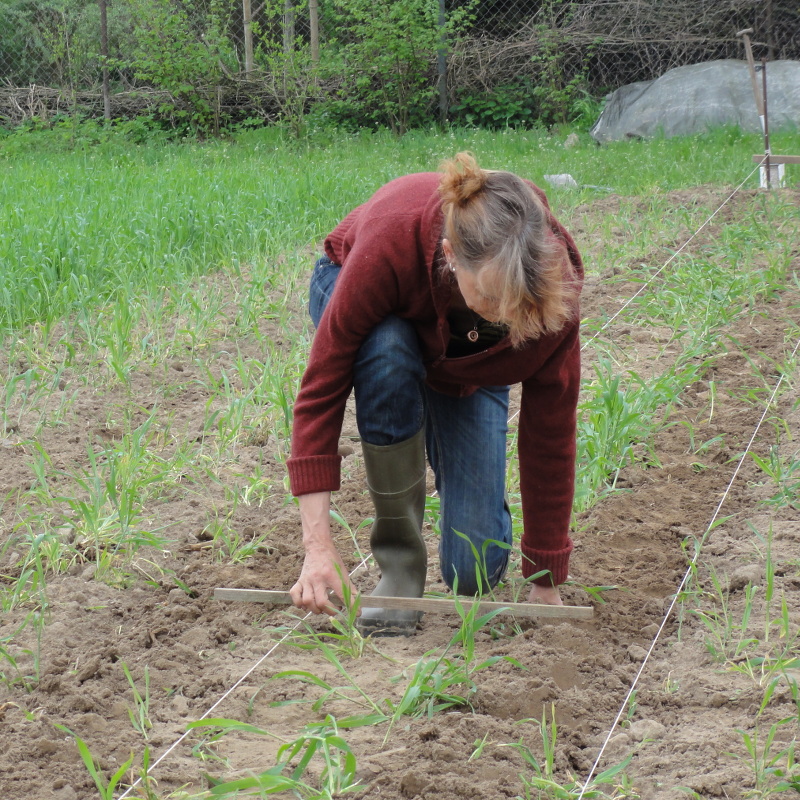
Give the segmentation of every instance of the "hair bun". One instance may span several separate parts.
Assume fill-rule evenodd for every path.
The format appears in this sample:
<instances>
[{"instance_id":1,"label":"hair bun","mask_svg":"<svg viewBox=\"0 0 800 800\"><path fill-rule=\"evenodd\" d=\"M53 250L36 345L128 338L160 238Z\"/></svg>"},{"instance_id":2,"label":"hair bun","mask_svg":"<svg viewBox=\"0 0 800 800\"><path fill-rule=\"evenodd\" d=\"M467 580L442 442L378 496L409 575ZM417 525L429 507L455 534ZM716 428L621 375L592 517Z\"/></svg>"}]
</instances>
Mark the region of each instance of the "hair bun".
<instances>
[{"instance_id":1,"label":"hair bun","mask_svg":"<svg viewBox=\"0 0 800 800\"><path fill-rule=\"evenodd\" d=\"M463 207L484 189L489 173L479 167L475 158L471 153L465 151L457 154L453 159L445 161L441 167L443 174L440 186L440 193L444 203Z\"/></svg>"}]
</instances>

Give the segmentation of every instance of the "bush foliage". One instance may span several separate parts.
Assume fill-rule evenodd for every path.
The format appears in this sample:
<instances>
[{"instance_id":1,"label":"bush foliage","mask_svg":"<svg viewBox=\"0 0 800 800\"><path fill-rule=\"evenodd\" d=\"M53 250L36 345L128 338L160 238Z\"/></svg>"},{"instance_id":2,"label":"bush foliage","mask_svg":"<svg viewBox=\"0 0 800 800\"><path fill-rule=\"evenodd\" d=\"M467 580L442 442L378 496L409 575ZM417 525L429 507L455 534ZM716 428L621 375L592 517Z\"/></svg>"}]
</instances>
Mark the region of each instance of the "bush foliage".
<instances>
[{"instance_id":1,"label":"bush foliage","mask_svg":"<svg viewBox=\"0 0 800 800\"><path fill-rule=\"evenodd\" d=\"M742 58L741 43L729 31L754 26L762 51L771 58L800 58L800 11L795 0L772 0L769 16L737 0L722 0L712 6L688 0L673 0L671 4L605 3L600 0L526 0L518 3L466 0L252 0L251 18L245 19L241 0L116 0L108 3L108 55L100 55L100 0L3 0L0 6L0 75L10 86L56 86L75 108L97 114L97 104L87 104L86 92L97 91L104 66L110 70L115 116L145 115L172 129L216 132L225 125L281 120L297 136L321 121L350 127L388 128L398 134L439 118L442 65L445 70L450 121L493 127L561 124L583 118L606 91L627 82L653 78L674 66L714 58ZM0 117L19 122L19 115L0 106ZM62 101L48 109L64 110Z\"/></svg>"}]
</instances>

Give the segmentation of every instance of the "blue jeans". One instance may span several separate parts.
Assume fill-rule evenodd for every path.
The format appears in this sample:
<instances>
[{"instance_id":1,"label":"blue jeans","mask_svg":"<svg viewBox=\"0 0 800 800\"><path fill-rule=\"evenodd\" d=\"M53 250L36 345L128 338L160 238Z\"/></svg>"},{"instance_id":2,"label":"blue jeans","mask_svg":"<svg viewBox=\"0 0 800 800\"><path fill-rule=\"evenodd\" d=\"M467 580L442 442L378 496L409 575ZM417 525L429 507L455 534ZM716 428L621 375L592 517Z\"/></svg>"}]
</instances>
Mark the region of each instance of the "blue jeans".
<instances>
[{"instance_id":1,"label":"blue jeans","mask_svg":"<svg viewBox=\"0 0 800 800\"><path fill-rule=\"evenodd\" d=\"M469 397L455 397L437 392L425 384L425 370L415 330L409 321L390 315L372 331L361 346L354 365L354 387L357 425L362 440L381 447L405 441L415 435L424 424L428 459L433 470L440 501L440 561L443 579L452 588L457 583L457 593L472 595L496 585L506 571L512 539L511 517L505 498L506 444L509 386L482 387ZM317 327L333 292L340 267L323 256L317 263L311 279L309 311Z\"/></svg>"}]
</instances>

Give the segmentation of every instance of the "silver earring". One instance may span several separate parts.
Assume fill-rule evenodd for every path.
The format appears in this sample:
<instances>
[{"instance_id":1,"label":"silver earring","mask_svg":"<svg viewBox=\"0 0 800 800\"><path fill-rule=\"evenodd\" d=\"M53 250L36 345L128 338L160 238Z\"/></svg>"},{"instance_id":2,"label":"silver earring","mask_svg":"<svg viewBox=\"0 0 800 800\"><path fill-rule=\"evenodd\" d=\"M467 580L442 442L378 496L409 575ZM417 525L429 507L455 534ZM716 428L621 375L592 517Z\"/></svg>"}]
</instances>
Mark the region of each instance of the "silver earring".
<instances>
[{"instance_id":1,"label":"silver earring","mask_svg":"<svg viewBox=\"0 0 800 800\"><path fill-rule=\"evenodd\" d=\"M455 273L456 269L454 264L452 262L448 262L448 266L451 272Z\"/></svg>"}]
</instances>

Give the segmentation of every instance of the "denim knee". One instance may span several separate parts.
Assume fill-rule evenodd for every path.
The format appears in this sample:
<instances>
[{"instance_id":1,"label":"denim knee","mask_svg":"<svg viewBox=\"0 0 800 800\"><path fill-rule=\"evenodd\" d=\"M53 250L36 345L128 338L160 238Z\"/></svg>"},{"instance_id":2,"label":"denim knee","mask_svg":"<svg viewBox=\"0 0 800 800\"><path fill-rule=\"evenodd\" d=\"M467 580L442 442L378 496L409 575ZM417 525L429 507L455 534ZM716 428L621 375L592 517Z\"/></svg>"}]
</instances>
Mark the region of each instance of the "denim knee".
<instances>
[{"instance_id":1,"label":"denim knee","mask_svg":"<svg viewBox=\"0 0 800 800\"><path fill-rule=\"evenodd\" d=\"M354 367L354 384L357 425L362 439L371 444L382 446L403 442L418 433L423 424L424 410L422 387L425 371L415 330L410 322L391 315L381 322L368 336L359 350Z\"/></svg>"},{"instance_id":2,"label":"denim knee","mask_svg":"<svg viewBox=\"0 0 800 800\"><path fill-rule=\"evenodd\" d=\"M332 295L341 267L333 262L326 256L322 256L317 261L311 277L309 297L309 312L315 327L318 327L323 313Z\"/></svg>"}]
</instances>

